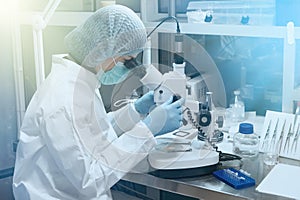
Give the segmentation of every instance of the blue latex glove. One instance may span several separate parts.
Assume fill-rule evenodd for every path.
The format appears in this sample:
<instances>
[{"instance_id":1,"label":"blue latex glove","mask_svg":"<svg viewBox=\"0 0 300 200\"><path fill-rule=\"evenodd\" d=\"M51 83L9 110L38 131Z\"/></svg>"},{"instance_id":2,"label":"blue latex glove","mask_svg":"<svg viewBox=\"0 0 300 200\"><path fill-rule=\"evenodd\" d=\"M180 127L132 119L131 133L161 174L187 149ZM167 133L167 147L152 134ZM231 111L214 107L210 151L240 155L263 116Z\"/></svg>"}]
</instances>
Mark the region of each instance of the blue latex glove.
<instances>
[{"instance_id":1,"label":"blue latex glove","mask_svg":"<svg viewBox=\"0 0 300 200\"><path fill-rule=\"evenodd\" d=\"M161 135L175 130L179 128L181 125L183 117L182 112L182 104L184 103L184 99L182 98L172 103L173 97L161 105L157 107L152 111L149 114L143 121L146 124L153 134L155 136Z\"/></svg>"},{"instance_id":2,"label":"blue latex glove","mask_svg":"<svg viewBox=\"0 0 300 200\"><path fill-rule=\"evenodd\" d=\"M149 92L143 95L142 97L135 101L134 106L135 104L135 109L141 114L148 114L152 108L153 109L155 106L154 97L154 93L153 91L149 91Z\"/></svg>"}]
</instances>

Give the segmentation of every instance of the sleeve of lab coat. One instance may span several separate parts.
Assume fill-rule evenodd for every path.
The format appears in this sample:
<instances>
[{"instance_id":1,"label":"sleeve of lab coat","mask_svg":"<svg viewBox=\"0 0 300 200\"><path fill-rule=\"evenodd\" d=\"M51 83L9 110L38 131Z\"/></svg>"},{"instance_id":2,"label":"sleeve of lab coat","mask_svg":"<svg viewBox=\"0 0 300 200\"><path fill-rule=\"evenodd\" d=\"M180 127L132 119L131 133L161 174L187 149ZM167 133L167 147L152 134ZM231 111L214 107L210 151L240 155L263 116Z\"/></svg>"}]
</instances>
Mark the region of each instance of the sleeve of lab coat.
<instances>
[{"instance_id":1,"label":"sleeve of lab coat","mask_svg":"<svg viewBox=\"0 0 300 200\"><path fill-rule=\"evenodd\" d=\"M131 103L113 112L108 113L108 117L117 135L120 136L121 134L130 130L141 120L141 116L140 115L136 110L133 103Z\"/></svg>"},{"instance_id":2,"label":"sleeve of lab coat","mask_svg":"<svg viewBox=\"0 0 300 200\"><path fill-rule=\"evenodd\" d=\"M45 119L43 123L42 133L48 149L54 160L71 184L73 184L81 195L80 199L91 199L105 194L110 188L112 186L143 159L148 155L148 153L155 143L155 140L152 134L149 130L142 122L138 123L129 131L112 141L111 143L102 145L100 140L92 155L87 149L78 136L77 130L71 122L71 116L67 113L65 109L61 109Z\"/></svg>"}]
</instances>

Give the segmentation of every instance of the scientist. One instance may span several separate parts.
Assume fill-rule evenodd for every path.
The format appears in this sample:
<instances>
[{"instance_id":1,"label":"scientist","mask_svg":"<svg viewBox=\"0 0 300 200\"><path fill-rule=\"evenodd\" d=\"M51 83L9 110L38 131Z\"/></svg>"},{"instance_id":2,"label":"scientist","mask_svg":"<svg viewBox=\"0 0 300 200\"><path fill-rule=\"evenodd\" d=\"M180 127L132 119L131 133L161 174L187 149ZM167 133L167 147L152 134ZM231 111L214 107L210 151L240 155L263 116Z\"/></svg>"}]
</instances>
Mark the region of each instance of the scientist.
<instances>
[{"instance_id":1,"label":"scientist","mask_svg":"<svg viewBox=\"0 0 300 200\"><path fill-rule=\"evenodd\" d=\"M126 7L118 5L103 7L97 11L82 24L69 33L65 38L65 43L68 50L68 56L54 56L51 71L46 79L33 96L25 115L20 132L20 141L18 145L13 183L13 191L16 200L30 200L79 199L85 200L112 199L110 188L147 156L155 144L155 136L172 131L180 127L182 116L182 99L172 103L172 98L163 104L154 108L153 93L149 92L133 103L129 104L114 112L106 113L98 90L103 80L106 84L119 82L123 75L129 74L122 64L136 55L143 47L146 41L146 33L144 25L134 12ZM142 114L147 116L141 119Z\"/></svg>"}]
</instances>

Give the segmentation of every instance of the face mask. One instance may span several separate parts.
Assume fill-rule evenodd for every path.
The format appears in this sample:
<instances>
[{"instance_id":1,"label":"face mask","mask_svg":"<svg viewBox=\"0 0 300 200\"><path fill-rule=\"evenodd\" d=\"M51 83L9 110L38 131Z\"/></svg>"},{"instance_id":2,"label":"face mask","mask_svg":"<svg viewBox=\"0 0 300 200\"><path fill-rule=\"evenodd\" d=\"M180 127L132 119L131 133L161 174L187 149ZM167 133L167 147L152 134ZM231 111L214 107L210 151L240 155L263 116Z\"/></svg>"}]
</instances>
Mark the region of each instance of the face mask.
<instances>
[{"instance_id":1,"label":"face mask","mask_svg":"<svg viewBox=\"0 0 300 200\"><path fill-rule=\"evenodd\" d=\"M101 77L98 77L98 79L102 84L106 85L110 85L117 84L123 81L127 78L128 75L130 70L124 66L125 65L121 62L117 62L115 66L110 70L106 72L105 71Z\"/></svg>"},{"instance_id":2,"label":"face mask","mask_svg":"<svg viewBox=\"0 0 300 200\"><path fill-rule=\"evenodd\" d=\"M104 73L103 69L101 67L100 70L97 72L96 76L99 82L100 83L101 83L100 80Z\"/></svg>"}]
</instances>

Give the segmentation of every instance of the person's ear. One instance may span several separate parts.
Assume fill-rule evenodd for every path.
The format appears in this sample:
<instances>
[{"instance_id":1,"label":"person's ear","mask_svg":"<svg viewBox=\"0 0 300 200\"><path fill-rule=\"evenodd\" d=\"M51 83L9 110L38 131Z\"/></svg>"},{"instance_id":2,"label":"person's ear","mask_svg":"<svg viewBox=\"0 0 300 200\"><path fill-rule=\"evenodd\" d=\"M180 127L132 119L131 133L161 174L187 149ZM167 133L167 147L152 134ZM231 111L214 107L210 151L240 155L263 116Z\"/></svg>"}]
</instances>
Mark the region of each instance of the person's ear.
<instances>
[{"instance_id":1,"label":"person's ear","mask_svg":"<svg viewBox=\"0 0 300 200\"><path fill-rule=\"evenodd\" d=\"M102 61L101 66L104 72L111 70L116 64L116 62L114 58L107 58L103 63Z\"/></svg>"}]
</instances>

